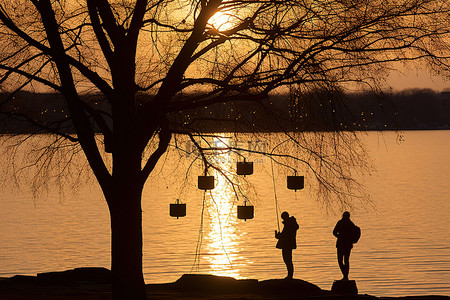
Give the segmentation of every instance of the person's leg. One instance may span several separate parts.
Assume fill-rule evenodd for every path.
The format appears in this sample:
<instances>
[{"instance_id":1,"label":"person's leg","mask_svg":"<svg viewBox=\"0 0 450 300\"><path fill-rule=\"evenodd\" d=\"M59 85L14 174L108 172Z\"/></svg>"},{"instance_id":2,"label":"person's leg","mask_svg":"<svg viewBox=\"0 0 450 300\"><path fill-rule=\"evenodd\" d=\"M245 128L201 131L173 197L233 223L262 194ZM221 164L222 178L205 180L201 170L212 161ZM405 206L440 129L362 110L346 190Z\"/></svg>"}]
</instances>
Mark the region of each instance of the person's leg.
<instances>
[{"instance_id":1,"label":"person's leg","mask_svg":"<svg viewBox=\"0 0 450 300\"><path fill-rule=\"evenodd\" d=\"M348 280L349 270L350 266L349 261L350 254L351 252L351 248L347 249L346 250L343 254L344 269L343 276L344 274L344 279Z\"/></svg>"},{"instance_id":2,"label":"person's leg","mask_svg":"<svg viewBox=\"0 0 450 300\"><path fill-rule=\"evenodd\" d=\"M344 277L343 279L347 278L346 277L346 266L344 264L344 252L342 248L337 248L337 258L340 269ZM348 273L347 274L348 276Z\"/></svg>"},{"instance_id":3,"label":"person's leg","mask_svg":"<svg viewBox=\"0 0 450 300\"><path fill-rule=\"evenodd\" d=\"M294 268L292 260L292 249L282 249L282 251L283 261L285 262L288 273L287 277L285 278L291 279L293 278Z\"/></svg>"}]
</instances>

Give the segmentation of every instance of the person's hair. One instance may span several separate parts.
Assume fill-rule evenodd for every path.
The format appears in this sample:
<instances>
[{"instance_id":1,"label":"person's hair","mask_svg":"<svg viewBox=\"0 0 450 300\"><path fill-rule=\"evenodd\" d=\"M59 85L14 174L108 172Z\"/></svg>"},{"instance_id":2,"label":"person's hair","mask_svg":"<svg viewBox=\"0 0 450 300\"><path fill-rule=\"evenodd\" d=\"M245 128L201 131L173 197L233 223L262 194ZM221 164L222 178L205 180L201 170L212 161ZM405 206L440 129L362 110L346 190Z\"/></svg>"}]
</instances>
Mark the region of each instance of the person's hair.
<instances>
[{"instance_id":1,"label":"person's hair","mask_svg":"<svg viewBox=\"0 0 450 300\"><path fill-rule=\"evenodd\" d=\"M287 218L285 219L289 218L289 213L285 211L281 214L281 218L283 219Z\"/></svg>"},{"instance_id":2,"label":"person's hair","mask_svg":"<svg viewBox=\"0 0 450 300\"><path fill-rule=\"evenodd\" d=\"M342 219L349 219L350 217L350 213L347 211L344 212L342 217L344 218Z\"/></svg>"}]
</instances>

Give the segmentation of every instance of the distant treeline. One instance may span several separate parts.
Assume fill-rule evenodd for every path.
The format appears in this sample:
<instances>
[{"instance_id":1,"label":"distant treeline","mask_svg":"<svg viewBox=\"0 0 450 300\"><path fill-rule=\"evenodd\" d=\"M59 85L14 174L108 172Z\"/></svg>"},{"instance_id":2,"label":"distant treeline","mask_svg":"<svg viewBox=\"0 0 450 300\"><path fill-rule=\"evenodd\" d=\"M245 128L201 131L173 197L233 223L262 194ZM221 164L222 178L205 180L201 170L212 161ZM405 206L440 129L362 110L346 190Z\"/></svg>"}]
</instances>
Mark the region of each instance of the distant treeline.
<instances>
[{"instance_id":1,"label":"distant treeline","mask_svg":"<svg viewBox=\"0 0 450 300\"><path fill-rule=\"evenodd\" d=\"M171 113L169 116L173 129L203 132L308 131L363 130L411 130L450 129L450 92L437 93L431 90L409 90L400 92L380 95L364 94L330 95L320 92L298 95L291 97L284 95L272 96L260 103L246 102L221 103L187 111ZM37 93L20 92L10 99L8 94L0 94L0 133L37 133L44 132L43 127L47 127L64 132L71 132L73 128L65 102L60 95ZM109 113L101 96L88 94L83 100L91 105L105 116ZM138 101L149 101L149 97L142 95Z\"/></svg>"},{"instance_id":2,"label":"distant treeline","mask_svg":"<svg viewBox=\"0 0 450 300\"><path fill-rule=\"evenodd\" d=\"M296 97L290 97L285 95L273 96L261 103L245 102L225 103L171 115L174 122L196 131L225 132L245 132L304 131L370 130L415 130L450 129L450 92L439 93L428 90L410 90L389 94L376 95L367 93L340 95L330 95L320 92L304 94Z\"/></svg>"},{"instance_id":3,"label":"distant treeline","mask_svg":"<svg viewBox=\"0 0 450 300\"><path fill-rule=\"evenodd\" d=\"M378 115L371 118L367 118L366 129L372 130L379 129L420 130L450 129L450 91L438 93L432 90L426 89L413 89L383 96L381 99L373 96L365 95L351 95L349 105L356 114L361 112L361 118L366 117L368 112L374 111L378 111ZM378 108L374 107L378 104ZM383 116L387 117L383 120Z\"/></svg>"}]
</instances>

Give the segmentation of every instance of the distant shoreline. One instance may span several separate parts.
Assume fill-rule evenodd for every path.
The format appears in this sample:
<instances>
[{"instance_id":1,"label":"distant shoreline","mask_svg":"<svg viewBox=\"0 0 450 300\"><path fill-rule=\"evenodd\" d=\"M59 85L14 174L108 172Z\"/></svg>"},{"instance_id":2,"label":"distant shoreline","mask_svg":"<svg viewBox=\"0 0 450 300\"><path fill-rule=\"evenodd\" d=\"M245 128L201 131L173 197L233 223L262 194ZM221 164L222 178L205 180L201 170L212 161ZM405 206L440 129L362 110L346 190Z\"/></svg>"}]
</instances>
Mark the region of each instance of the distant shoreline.
<instances>
[{"instance_id":1,"label":"distant shoreline","mask_svg":"<svg viewBox=\"0 0 450 300\"><path fill-rule=\"evenodd\" d=\"M367 93L345 94L338 102L338 107L331 106L327 95L317 94L303 94L301 102L294 102L286 95L274 95L260 103L236 102L232 104L226 103L219 103L206 107L184 111L168 113L170 127L176 131L185 130L205 133L220 132L299 132L356 131L370 131L443 130L450 130L450 91L438 93L430 90L410 90L378 97ZM74 129L68 115L68 109L61 95L48 93L38 93L22 92L15 95L13 99L0 107L0 134L15 134L44 133L46 125L54 130L70 134ZM83 100L97 110L109 115L110 107L100 94L85 95ZM112 119L105 118L106 125L112 127ZM151 97L143 95L141 101L150 101ZM0 93L0 100L9 95Z\"/></svg>"}]
</instances>

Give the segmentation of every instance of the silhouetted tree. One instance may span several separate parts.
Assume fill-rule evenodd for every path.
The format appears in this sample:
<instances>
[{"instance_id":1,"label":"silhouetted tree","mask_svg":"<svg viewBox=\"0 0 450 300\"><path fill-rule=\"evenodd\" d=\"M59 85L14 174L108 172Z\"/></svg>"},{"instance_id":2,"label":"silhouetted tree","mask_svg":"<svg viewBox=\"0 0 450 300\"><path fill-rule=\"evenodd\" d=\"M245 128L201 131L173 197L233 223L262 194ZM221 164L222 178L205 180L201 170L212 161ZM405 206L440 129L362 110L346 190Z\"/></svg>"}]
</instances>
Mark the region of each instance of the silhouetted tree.
<instances>
[{"instance_id":1,"label":"silhouetted tree","mask_svg":"<svg viewBox=\"0 0 450 300\"><path fill-rule=\"evenodd\" d=\"M285 130L286 138L308 155L269 151L274 159L285 157L303 162L314 172L321 191L337 196L340 201L348 201L355 183L348 168L360 165L360 149L356 147L356 134L337 131L344 128L345 108L339 105L339 93L350 83L377 89L390 62L422 60L435 67L448 66L448 38L449 2L445 0L330 0L324 1L222 0L154 0L115 1L111 0L4 0L0 5L0 83L4 93L1 104L2 114L27 120L40 130L63 137L57 141L80 145L94 174L102 189L111 214L113 290L115 299L145 299L142 265L141 195L144 184L160 158L166 151L174 135L200 135L184 112L225 103L248 103L258 105L260 114L282 131L287 123L270 94L289 93L290 119L301 125L300 119L312 109L301 95L317 89L328 96L327 101L313 101L323 109L316 108L316 116L323 115L330 124L329 133L318 133L315 138L306 137L301 131L290 133ZM61 95L68 115L49 122L26 114L11 104L19 90L43 90L44 86ZM197 144L206 167L215 167L205 157L213 147ZM111 157L105 154L97 138L101 134Z\"/></svg>"}]
</instances>

